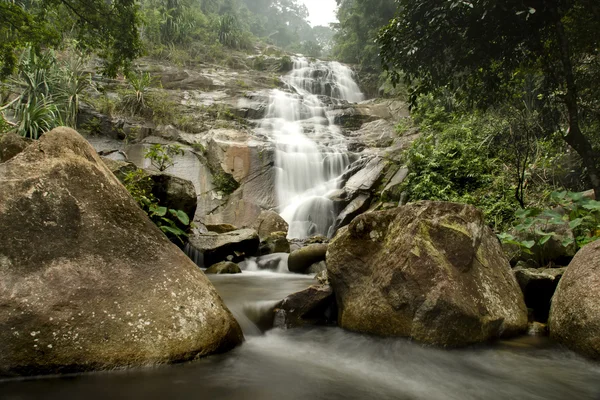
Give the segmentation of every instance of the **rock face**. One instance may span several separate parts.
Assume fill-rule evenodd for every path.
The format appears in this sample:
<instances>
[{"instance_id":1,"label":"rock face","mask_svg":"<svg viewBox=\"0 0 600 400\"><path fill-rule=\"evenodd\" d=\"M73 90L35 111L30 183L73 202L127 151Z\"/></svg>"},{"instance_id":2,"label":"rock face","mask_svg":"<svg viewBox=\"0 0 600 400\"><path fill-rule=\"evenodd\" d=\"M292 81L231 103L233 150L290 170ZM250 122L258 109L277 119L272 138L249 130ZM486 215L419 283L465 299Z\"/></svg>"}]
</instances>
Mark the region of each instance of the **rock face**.
<instances>
[{"instance_id":1,"label":"rock face","mask_svg":"<svg viewBox=\"0 0 600 400\"><path fill-rule=\"evenodd\" d=\"M45 135L16 157L0 165L0 324L0 375L25 375L69 372L181 361L231 349L243 340L240 328L206 277L147 217L86 141L73 130L60 128Z\"/></svg>"},{"instance_id":2,"label":"rock face","mask_svg":"<svg viewBox=\"0 0 600 400\"><path fill-rule=\"evenodd\" d=\"M600 359L600 242L596 241L583 247L576 255L568 267L558 286L552 301L549 320L549 327L551 337L572 349L594 359Z\"/></svg>"},{"instance_id":3,"label":"rock face","mask_svg":"<svg viewBox=\"0 0 600 400\"><path fill-rule=\"evenodd\" d=\"M239 266L232 262L225 261L215 264L208 268L205 272L207 274L237 274L242 272Z\"/></svg>"},{"instance_id":4,"label":"rock face","mask_svg":"<svg viewBox=\"0 0 600 400\"><path fill-rule=\"evenodd\" d=\"M391 210L364 214L354 219L348 227L341 230L329 246L327 257L328 276L337 298L339 314L338 323L342 328L385 336L410 337L420 342L443 346L461 346L519 333L527 329L527 311L520 290L496 237L483 220L482 214L472 206L440 202L419 202Z\"/></svg>"},{"instance_id":5,"label":"rock face","mask_svg":"<svg viewBox=\"0 0 600 400\"><path fill-rule=\"evenodd\" d=\"M301 273L305 273L314 264L325 260L328 246L327 244L312 244L294 251L290 255L288 259L288 268L290 272Z\"/></svg>"},{"instance_id":6,"label":"rock face","mask_svg":"<svg viewBox=\"0 0 600 400\"><path fill-rule=\"evenodd\" d=\"M249 229L243 229L221 234L210 232L203 234L197 234L189 238L189 243L192 248L202 256L201 266L209 267L222 261L240 261L247 257L255 256L259 248L260 241L256 231Z\"/></svg>"}]
</instances>

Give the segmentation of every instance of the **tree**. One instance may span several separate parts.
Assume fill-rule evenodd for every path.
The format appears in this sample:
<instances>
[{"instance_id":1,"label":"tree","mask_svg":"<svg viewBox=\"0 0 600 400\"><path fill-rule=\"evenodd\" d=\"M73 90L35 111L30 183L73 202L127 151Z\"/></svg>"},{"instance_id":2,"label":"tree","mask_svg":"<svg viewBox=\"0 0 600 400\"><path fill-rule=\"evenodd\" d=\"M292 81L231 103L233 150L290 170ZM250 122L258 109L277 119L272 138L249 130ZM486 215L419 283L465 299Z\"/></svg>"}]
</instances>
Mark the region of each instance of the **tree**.
<instances>
[{"instance_id":1,"label":"tree","mask_svg":"<svg viewBox=\"0 0 600 400\"><path fill-rule=\"evenodd\" d=\"M127 68L131 61L140 55L141 47L138 31L138 5L136 0L30 0L26 1L0 1L0 65L2 73L1 77L5 77L12 72L16 64L16 52L30 44L35 49L59 46L64 35L74 34L79 46L98 53L105 61L104 70L109 75L115 75L120 69Z\"/></svg>"},{"instance_id":2,"label":"tree","mask_svg":"<svg viewBox=\"0 0 600 400\"><path fill-rule=\"evenodd\" d=\"M398 0L399 13L381 33L379 39L382 61L385 67L390 70L396 83L402 78L414 87L411 99L414 104L418 95L444 87L461 95L475 107L485 107L519 96L530 94L523 91L523 81L533 76L539 78L540 83L536 91L538 108L552 111L543 115L553 115L555 128L562 133L564 139L582 158L595 193L600 199L600 172L598 166L599 156L584 132L582 116L594 114L598 120L598 109L583 113L582 106L597 106L597 93L580 90L580 83L598 80L598 49L600 45L600 4L595 0Z\"/></svg>"},{"instance_id":3,"label":"tree","mask_svg":"<svg viewBox=\"0 0 600 400\"><path fill-rule=\"evenodd\" d=\"M336 24L337 31L334 37L334 46L333 53L336 58L344 62L360 64L365 68L380 71L380 64L377 45L375 41L381 28L387 24L393 18L396 11L396 5L394 0L336 0L339 7L337 13L339 24Z\"/></svg>"}]
</instances>

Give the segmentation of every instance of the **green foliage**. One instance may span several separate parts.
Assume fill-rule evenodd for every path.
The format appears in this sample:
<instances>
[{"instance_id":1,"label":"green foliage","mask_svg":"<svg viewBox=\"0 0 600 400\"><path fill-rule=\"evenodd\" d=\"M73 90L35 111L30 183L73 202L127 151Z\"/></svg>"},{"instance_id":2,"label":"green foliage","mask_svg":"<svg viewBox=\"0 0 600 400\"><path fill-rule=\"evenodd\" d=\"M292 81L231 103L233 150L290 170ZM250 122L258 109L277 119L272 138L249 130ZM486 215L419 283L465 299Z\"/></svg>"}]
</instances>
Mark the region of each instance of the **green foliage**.
<instances>
[{"instance_id":1,"label":"green foliage","mask_svg":"<svg viewBox=\"0 0 600 400\"><path fill-rule=\"evenodd\" d=\"M66 1L44 0L18 2L12 1L0 1L0 13L3 22L0 26L0 79L11 75L17 65L17 55L23 48L30 47L38 53L43 49L58 48L64 38L76 39L78 49L97 52L103 60L103 70L109 75L114 76L121 70L128 68L132 60L139 56L141 50L138 31L138 3L134 0L117 0L108 2L103 0L74 0Z\"/></svg>"},{"instance_id":2,"label":"green foliage","mask_svg":"<svg viewBox=\"0 0 600 400\"><path fill-rule=\"evenodd\" d=\"M234 179L232 175L221 171L213 175L213 184L217 190L227 195L232 193L239 188L239 183Z\"/></svg>"},{"instance_id":3,"label":"green foliage","mask_svg":"<svg viewBox=\"0 0 600 400\"><path fill-rule=\"evenodd\" d=\"M517 222L514 227L514 231L526 233L534 230L538 240L522 240L507 232L497 235L503 243L519 246L522 252L532 254L530 249L536 245L542 246L553 237L557 236L556 232L560 226L574 232L574 238L566 236L561 243L565 248L575 243L579 248L600 238L600 202L587 198L581 193L563 191L551 193L549 204L552 208L530 208L518 211L516 215Z\"/></svg>"},{"instance_id":4,"label":"green foliage","mask_svg":"<svg viewBox=\"0 0 600 400\"><path fill-rule=\"evenodd\" d=\"M174 144L163 145L159 144L153 144L146 151L144 157L150 160L152 165L158 170L162 172L174 165L173 157L180 155L184 155L184 151L179 144Z\"/></svg>"},{"instance_id":5,"label":"green foliage","mask_svg":"<svg viewBox=\"0 0 600 400\"><path fill-rule=\"evenodd\" d=\"M394 16L396 9L395 0L337 0L339 7L337 13L338 20L340 21L334 36L334 44L332 52L334 57L344 62L359 64L367 71L380 71L379 48L375 42L380 28L386 25Z\"/></svg>"},{"instance_id":6,"label":"green foliage","mask_svg":"<svg viewBox=\"0 0 600 400\"><path fill-rule=\"evenodd\" d=\"M128 86L128 90L122 98L122 106L129 114L134 115L146 116L153 111L147 106L147 101L151 87L152 81L151 75L146 72L140 72L138 73L129 73L127 76Z\"/></svg>"},{"instance_id":7,"label":"green foliage","mask_svg":"<svg viewBox=\"0 0 600 400\"><path fill-rule=\"evenodd\" d=\"M26 48L21 55L18 66L18 74L9 81L9 85L18 97L10 103L0 108L0 114L4 111L11 112L16 122L14 128L17 133L25 137L36 139L44 133L58 126L65 125L76 128L76 120L82 94L90 85L90 79L84 68L85 62L82 56L76 53L70 55L66 60L59 62L53 52L37 53L31 48Z\"/></svg>"},{"instance_id":8,"label":"green foliage","mask_svg":"<svg viewBox=\"0 0 600 400\"><path fill-rule=\"evenodd\" d=\"M600 196L600 157L592 140L600 118L599 92L593 89L600 76L598 49L600 45L600 3L594 0L553 1L524 4L522 0L483 0L475 2L456 0L441 2L437 0L398 0L398 15L382 31L378 41L381 47L382 61L396 82L402 80L411 87L410 102L414 105L421 94L434 92L441 89L451 91L473 109L485 109L507 103L524 102L532 115L536 115L535 122L547 138L557 134L575 150L584 162L592 187Z\"/></svg>"},{"instance_id":9,"label":"green foliage","mask_svg":"<svg viewBox=\"0 0 600 400\"><path fill-rule=\"evenodd\" d=\"M182 245L189 232L192 227L192 224L188 216L184 211L171 209L159 205L157 200L152 193L153 181L143 170L138 169L126 174L123 180L124 185L131 195L142 209L146 212L151 219L171 241L176 242Z\"/></svg>"}]
</instances>

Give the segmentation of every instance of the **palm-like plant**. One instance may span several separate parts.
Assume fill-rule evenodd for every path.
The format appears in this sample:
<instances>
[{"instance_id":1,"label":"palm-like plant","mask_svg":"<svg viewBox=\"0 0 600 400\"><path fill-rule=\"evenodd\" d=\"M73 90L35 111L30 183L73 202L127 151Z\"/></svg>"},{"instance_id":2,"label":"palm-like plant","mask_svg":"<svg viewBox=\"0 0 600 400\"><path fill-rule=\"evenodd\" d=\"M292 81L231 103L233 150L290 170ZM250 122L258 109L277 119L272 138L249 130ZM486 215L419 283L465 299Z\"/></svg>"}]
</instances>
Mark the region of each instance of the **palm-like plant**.
<instances>
[{"instance_id":1,"label":"palm-like plant","mask_svg":"<svg viewBox=\"0 0 600 400\"><path fill-rule=\"evenodd\" d=\"M147 105L147 100L151 87L152 82L153 80L150 74L146 72L142 72L138 73L131 73L127 76L129 88L129 92L123 97L123 107L133 115L143 115L149 111L149 107Z\"/></svg>"},{"instance_id":2,"label":"palm-like plant","mask_svg":"<svg viewBox=\"0 0 600 400\"><path fill-rule=\"evenodd\" d=\"M81 93L90 85L90 77L85 71L85 64L83 58L79 56L72 57L60 67L53 53L49 52L39 55L30 48L26 48L21 55L18 74L10 80L11 89L18 94L17 98L0 108L0 112L10 111L15 122L11 124L16 132L23 136L36 139L44 133L58 126L65 125L75 128Z\"/></svg>"}]
</instances>

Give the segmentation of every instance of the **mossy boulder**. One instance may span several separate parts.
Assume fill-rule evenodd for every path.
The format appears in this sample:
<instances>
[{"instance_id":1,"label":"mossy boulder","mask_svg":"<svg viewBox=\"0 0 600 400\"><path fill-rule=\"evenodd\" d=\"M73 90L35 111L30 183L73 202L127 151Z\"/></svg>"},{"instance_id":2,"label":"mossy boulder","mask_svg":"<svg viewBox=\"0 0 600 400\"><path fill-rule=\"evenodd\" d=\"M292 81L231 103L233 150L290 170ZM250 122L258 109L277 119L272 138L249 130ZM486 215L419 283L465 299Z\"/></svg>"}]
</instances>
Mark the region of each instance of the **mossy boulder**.
<instances>
[{"instance_id":1,"label":"mossy boulder","mask_svg":"<svg viewBox=\"0 0 600 400\"><path fill-rule=\"evenodd\" d=\"M205 272L207 274L237 274L242 272L238 264L231 262L226 261L215 264L208 268Z\"/></svg>"},{"instance_id":2,"label":"mossy boulder","mask_svg":"<svg viewBox=\"0 0 600 400\"><path fill-rule=\"evenodd\" d=\"M338 324L345 329L379 335L408 337L423 343L451 347L462 346L521 333L527 328L527 312L521 292L497 238L484 221L482 213L471 206L452 203L426 201L411 204L391 210L364 214L353 220L348 227L342 229L330 244L327 255L327 269L330 282L336 295L339 312Z\"/></svg>"},{"instance_id":3,"label":"mossy boulder","mask_svg":"<svg viewBox=\"0 0 600 400\"><path fill-rule=\"evenodd\" d=\"M277 232L284 232L287 236L289 225L280 215L273 211L262 211L252 226L258 233L261 239L267 237L271 234Z\"/></svg>"},{"instance_id":4,"label":"mossy boulder","mask_svg":"<svg viewBox=\"0 0 600 400\"><path fill-rule=\"evenodd\" d=\"M327 244L312 244L294 251L290 255L288 259L288 268L290 272L299 273L308 273L309 268L314 264L325 260L328 246Z\"/></svg>"},{"instance_id":5,"label":"mossy boulder","mask_svg":"<svg viewBox=\"0 0 600 400\"><path fill-rule=\"evenodd\" d=\"M596 241L585 246L577 253L569 265L560 281L553 297L550 311L549 324L550 334L552 338L570 348L588 357L600 360L600 241Z\"/></svg>"},{"instance_id":6,"label":"mossy boulder","mask_svg":"<svg viewBox=\"0 0 600 400\"><path fill-rule=\"evenodd\" d=\"M286 232L274 232L269 234L265 239L261 241L259 253L261 255L265 255L277 253L290 253L290 244L287 238Z\"/></svg>"},{"instance_id":7,"label":"mossy boulder","mask_svg":"<svg viewBox=\"0 0 600 400\"><path fill-rule=\"evenodd\" d=\"M241 343L243 337L239 326L207 278L152 222L98 156L90 144L76 132L67 128L58 128L44 135L11 160L0 165L0 358L0 375L29 375L62 373L177 362L226 351Z\"/></svg>"}]
</instances>

